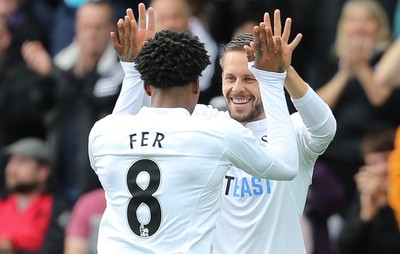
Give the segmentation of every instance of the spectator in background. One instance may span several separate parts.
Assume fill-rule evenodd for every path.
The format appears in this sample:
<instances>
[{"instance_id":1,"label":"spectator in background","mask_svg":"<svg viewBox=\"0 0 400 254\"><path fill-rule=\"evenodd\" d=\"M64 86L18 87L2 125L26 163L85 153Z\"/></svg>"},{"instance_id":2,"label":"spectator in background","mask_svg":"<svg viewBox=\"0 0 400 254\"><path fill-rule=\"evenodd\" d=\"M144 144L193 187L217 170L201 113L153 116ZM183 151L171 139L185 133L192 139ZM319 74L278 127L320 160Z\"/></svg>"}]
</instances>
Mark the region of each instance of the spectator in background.
<instances>
[{"instance_id":1,"label":"spectator in background","mask_svg":"<svg viewBox=\"0 0 400 254\"><path fill-rule=\"evenodd\" d=\"M380 61L375 72L375 77L378 84L382 85L382 89L394 89L398 90L400 85L400 73L398 69L400 62L400 36L390 47L386 52ZM389 179L388 202L391 207L395 212L396 217L398 225L400 231L400 127L398 125L395 140L395 147L389 158Z\"/></svg>"},{"instance_id":2,"label":"spectator in background","mask_svg":"<svg viewBox=\"0 0 400 254\"><path fill-rule=\"evenodd\" d=\"M380 58L390 44L391 37L388 19L385 11L377 1L369 0L349 0L344 3L337 26L336 40L326 61L320 63L315 69L318 78L312 83L317 92L328 104L332 109L336 119L338 127L335 138L325 152L317 162L318 167L327 169L326 175L330 184L336 186L337 192L332 192L328 184L311 185L310 194L316 194L325 201L334 194L334 203L330 203L329 206L321 206L321 202L314 202L315 197L311 196L307 205L309 216L315 236L314 242L318 244L314 249L314 253L333 253L341 225L342 216L335 216L336 220L331 221L332 216L327 217L326 215L335 214L343 215L356 192L355 184L353 177L359 167L364 163L359 151L361 141L366 134L372 130L379 129L383 126L397 126L400 121L400 95L399 91L388 92L388 90L380 89L380 85L374 82L374 69ZM318 239L328 230L332 246L322 245ZM333 208L326 214L327 208Z\"/></svg>"},{"instance_id":3,"label":"spectator in background","mask_svg":"<svg viewBox=\"0 0 400 254\"><path fill-rule=\"evenodd\" d=\"M74 206L70 219L67 226L65 240L65 249L64 254L92 254L97 253L97 239L100 220L106 207L105 194L103 188L99 188L85 194L80 197Z\"/></svg>"},{"instance_id":4,"label":"spectator in background","mask_svg":"<svg viewBox=\"0 0 400 254\"><path fill-rule=\"evenodd\" d=\"M211 64L206 67L200 78L200 87L201 91L199 101L199 103L203 103L207 104L211 98L216 95L212 93L208 94L208 90L212 90L215 94L215 86L219 87L219 82L213 82L213 77L220 78L221 74L220 71L216 73L218 69L217 63L218 55L218 48L216 43L209 33L207 29L200 19L192 15L191 8L187 0L151 0L150 5L154 10L156 14L156 31L165 30L174 30L180 32L189 31L193 34L199 37L200 41L205 44L205 47L210 57ZM220 94L220 89L218 89L218 93Z\"/></svg>"},{"instance_id":5,"label":"spectator in background","mask_svg":"<svg viewBox=\"0 0 400 254\"><path fill-rule=\"evenodd\" d=\"M375 79L378 84L382 85L382 89L394 89L398 90L400 85L400 73L398 69L400 62L400 37L398 37L392 44L388 50L386 51L381 60L380 60L375 72ZM394 210L398 225L400 231L400 126L398 126L395 138L395 147L391 154L389 158L389 176L388 201L390 206ZM400 2L398 2L398 7L400 6Z\"/></svg>"},{"instance_id":6,"label":"spectator in background","mask_svg":"<svg viewBox=\"0 0 400 254\"><path fill-rule=\"evenodd\" d=\"M12 58L21 59L20 50L21 46L25 40L38 40L42 41L47 46L47 35L40 25L40 24L30 13L28 8L29 2L25 0L0 0L0 22L7 24L12 34L13 42L9 50L9 54L14 57Z\"/></svg>"},{"instance_id":7,"label":"spectator in background","mask_svg":"<svg viewBox=\"0 0 400 254\"><path fill-rule=\"evenodd\" d=\"M400 91L387 92L374 82L373 68L389 45L391 40L389 26L386 14L378 2L371 0L350 0L344 4L337 28L337 35L330 60L325 64L321 64L320 75L317 92L328 104L332 109L338 123L338 128L335 138L319 161L326 164L329 170L342 185L345 191L341 213L356 192L353 177L357 170L363 163L361 156L357 156L362 138L370 131L387 125L396 126L400 121Z\"/></svg>"},{"instance_id":8,"label":"spectator in background","mask_svg":"<svg viewBox=\"0 0 400 254\"><path fill-rule=\"evenodd\" d=\"M45 114L50 108L52 104L52 99L48 83L37 75L27 67L21 56L16 57L12 49L14 41L14 35L7 22L0 22L0 148L8 145L23 137L34 136L42 139L46 137ZM4 156L0 156L0 188L4 187L4 168L6 162Z\"/></svg>"},{"instance_id":9,"label":"spectator in background","mask_svg":"<svg viewBox=\"0 0 400 254\"><path fill-rule=\"evenodd\" d=\"M361 145L361 152L364 159L365 163L355 175L354 179L358 190L358 195L349 208L345 216L343 227L339 236L339 254L345 254L361 253L365 254L374 253L397 254L400 253L400 234L393 211L389 205L387 197L388 161L388 157L394 146L394 128L390 128L374 131L367 134Z\"/></svg>"},{"instance_id":10,"label":"spectator in background","mask_svg":"<svg viewBox=\"0 0 400 254\"><path fill-rule=\"evenodd\" d=\"M45 36L37 22L31 17L26 9L26 2L23 0L0 0L0 104L0 148L13 142L22 137L31 136L35 136L43 138L45 134L42 118L43 110L46 103L43 98L46 87L37 88L37 84L42 83L34 73L28 70L22 58L20 51L22 44L25 40L32 39L44 41Z\"/></svg>"},{"instance_id":11,"label":"spectator in background","mask_svg":"<svg viewBox=\"0 0 400 254\"><path fill-rule=\"evenodd\" d=\"M112 16L112 7L105 1L97 1L84 4L77 10L75 39L69 46L58 53L53 60L38 41L27 42L22 49L24 58L29 67L51 83L56 103L49 117L49 140L55 153L54 164L57 171L56 181L62 192L75 202L81 194L101 186L98 179L90 167L87 154L87 139L89 132L95 121L110 113L118 95L124 74L109 38L110 33L114 27Z\"/></svg>"},{"instance_id":12,"label":"spectator in background","mask_svg":"<svg viewBox=\"0 0 400 254\"><path fill-rule=\"evenodd\" d=\"M63 250L64 232L70 206L64 199L53 194L49 189L48 183L52 170L50 164L50 151L46 145L42 140L35 138L24 138L16 142L5 148L3 152L10 157L6 167L6 184L8 193L0 199L0 253L28 253L61 254Z\"/></svg>"},{"instance_id":13,"label":"spectator in background","mask_svg":"<svg viewBox=\"0 0 400 254\"><path fill-rule=\"evenodd\" d=\"M30 3L32 12L42 24L47 24L48 20L54 20L51 26L46 26L46 31L49 35L49 54L53 57L60 51L69 45L75 36L75 22L77 9L83 4L90 2L96 2L96 0L60 0L56 1L52 0L36 0ZM110 4L113 8L118 17L122 13L129 7L140 2L148 3L148 0L108 0Z\"/></svg>"},{"instance_id":14,"label":"spectator in background","mask_svg":"<svg viewBox=\"0 0 400 254\"><path fill-rule=\"evenodd\" d=\"M69 45L73 40L75 33L76 10L84 3L88 2L88 0L61 0L58 4L54 11L53 17L52 17L55 21L49 30L48 29L51 44L50 45L49 53L53 57L60 51Z\"/></svg>"}]
</instances>

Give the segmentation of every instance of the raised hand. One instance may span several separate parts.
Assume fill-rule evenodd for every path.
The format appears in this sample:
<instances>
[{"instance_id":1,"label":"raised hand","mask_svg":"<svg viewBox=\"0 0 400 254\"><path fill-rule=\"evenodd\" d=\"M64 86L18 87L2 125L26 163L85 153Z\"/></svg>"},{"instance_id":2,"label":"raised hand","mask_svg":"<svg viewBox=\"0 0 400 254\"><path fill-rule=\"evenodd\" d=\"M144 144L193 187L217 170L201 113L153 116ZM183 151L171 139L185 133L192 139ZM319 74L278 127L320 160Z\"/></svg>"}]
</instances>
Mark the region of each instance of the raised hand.
<instances>
[{"instance_id":1,"label":"raised hand","mask_svg":"<svg viewBox=\"0 0 400 254\"><path fill-rule=\"evenodd\" d=\"M265 22L261 22L259 26L255 26L253 31L254 37L254 41L250 45L254 53L255 59L254 67L259 69L276 72L284 72L285 70L283 62L281 37L272 37L272 32L270 28L265 26Z\"/></svg>"},{"instance_id":2,"label":"raised hand","mask_svg":"<svg viewBox=\"0 0 400 254\"><path fill-rule=\"evenodd\" d=\"M255 26L253 31L254 37L254 41L251 45L251 47L245 47L250 60L254 60L255 62L254 66L257 68L269 71L282 72L287 70L291 64L292 54L294 50L300 42L302 37L302 34L297 34L291 43L289 43L289 36L290 38L292 20L290 18L286 18L283 35L281 29L281 18L279 9L274 11L274 20L273 35L272 32L272 27L270 17L268 13L264 13L264 20L259 26Z\"/></svg>"},{"instance_id":3,"label":"raised hand","mask_svg":"<svg viewBox=\"0 0 400 254\"><path fill-rule=\"evenodd\" d=\"M138 5L139 13L139 28L132 10L130 7L126 11L126 15L123 19L119 19L117 23L119 37L118 41L117 36L113 31L110 34L112 42L120 60L126 62L132 62L135 58L144 43L148 40L154 37L155 33L155 17L153 8L151 7L148 8L148 21L147 18L145 4L141 3Z\"/></svg>"}]
</instances>

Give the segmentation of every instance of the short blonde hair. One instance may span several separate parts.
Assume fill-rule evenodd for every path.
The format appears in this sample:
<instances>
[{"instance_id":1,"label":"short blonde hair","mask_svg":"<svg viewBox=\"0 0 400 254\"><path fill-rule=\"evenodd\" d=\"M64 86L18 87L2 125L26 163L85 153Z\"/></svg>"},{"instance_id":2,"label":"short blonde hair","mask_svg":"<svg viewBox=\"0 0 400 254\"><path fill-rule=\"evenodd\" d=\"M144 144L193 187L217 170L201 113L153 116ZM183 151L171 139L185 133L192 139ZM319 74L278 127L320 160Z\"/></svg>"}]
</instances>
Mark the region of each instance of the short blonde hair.
<instances>
[{"instance_id":1,"label":"short blonde hair","mask_svg":"<svg viewBox=\"0 0 400 254\"><path fill-rule=\"evenodd\" d=\"M225 57L227 53L232 52L242 52L246 53L244 46L250 46L251 41L254 41L254 38L253 34L247 33L243 33L245 34L240 34L232 38L232 40L227 44L223 47L222 56L219 62L222 69L223 71L224 67Z\"/></svg>"},{"instance_id":2,"label":"short blonde hair","mask_svg":"<svg viewBox=\"0 0 400 254\"><path fill-rule=\"evenodd\" d=\"M378 26L378 33L377 40L375 45L377 50L383 51L390 45L391 41L391 32L390 28L387 14L383 8L380 3L374 0L349 0L343 5L342 9L341 14L338 21L336 35L336 39L333 46L333 50L336 55L340 55L341 50L345 40L346 35L344 33L344 23L349 11L351 6L356 6L365 10L367 14L377 22Z\"/></svg>"}]
</instances>

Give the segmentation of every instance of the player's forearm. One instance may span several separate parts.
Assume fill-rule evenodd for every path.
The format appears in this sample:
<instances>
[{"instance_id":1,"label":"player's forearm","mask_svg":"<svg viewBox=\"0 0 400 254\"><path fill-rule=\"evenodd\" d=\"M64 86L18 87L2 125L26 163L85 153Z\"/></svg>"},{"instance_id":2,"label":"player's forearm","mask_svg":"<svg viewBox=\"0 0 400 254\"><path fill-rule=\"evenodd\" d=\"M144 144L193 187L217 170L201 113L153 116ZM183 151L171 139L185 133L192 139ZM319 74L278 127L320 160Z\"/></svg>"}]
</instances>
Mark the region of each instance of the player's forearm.
<instances>
[{"instance_id":1,"label":"player's forearm","mask_svg":"<svg viewBox=\"0 0 400 254\"><path fill-rule=\"evenodd\" d=\"M308 89L308 86L304 81L298 74L292 66L291 65L288 69L287 74L285 81L285 87L292 99L298 99L303 97L306 93Z\"/></svg>"},{"instance_id":2,"label":"player's forearm","mask_svg":"<svg viewBox=\"0 0 400 254\"><path fill-rule=\"evenodd\" d=\"M125 73L121 90L115 106L112 113L115 114L135 114L144 106L149 105L150 99L145 93L143 86L143 82L140 77L140 73L135 69L135 64L132 62L121 62L121 64Z\"/></svg>"},{"instance_id":3,"label":"player's forearm","mask_svg":"<svg viewBox=\"0 0 400 254\"><path fill-rule=\"evenodd\" d=\"M296 109L300 115L307 129L308 134L307 138L309 139L308 145L310 149L319 154L323 152L327 147L334 137L336 132L337 126L336 120L331 110L327 104L316 94L314 90L305 83L308 88L306 94L302 97L296 100L292 100L294 105Z\"/></svg>"},{"instance_id":4,"label":"player's forearm","mask_svg":"<svg viewBox=\"0 0 400 254\"><path fill-rule=\"evenodd\" d=\"M271 174L283 175L281 180L288 180L292 179L296 176L298 169L298 153L296 143L295 134L288 110L283 88L283 84L287 73L282 73L270 72L258 70L251 66L250 69L257 79L260 85L260 91L266 118L268 123L267 134L268 142L275 154L275 165L271 170Z\"/></svg>"}]
</instances>

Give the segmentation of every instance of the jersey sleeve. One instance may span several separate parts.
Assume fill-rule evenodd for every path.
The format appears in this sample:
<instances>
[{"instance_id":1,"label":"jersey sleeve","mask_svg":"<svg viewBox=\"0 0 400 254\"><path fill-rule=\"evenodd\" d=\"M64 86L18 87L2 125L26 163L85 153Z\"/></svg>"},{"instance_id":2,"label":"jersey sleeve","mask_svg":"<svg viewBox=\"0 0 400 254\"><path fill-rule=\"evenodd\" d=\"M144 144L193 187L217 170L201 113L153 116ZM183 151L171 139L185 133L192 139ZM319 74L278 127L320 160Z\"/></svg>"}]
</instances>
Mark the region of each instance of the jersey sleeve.
<instances>
[{"instance_id":1,"label":"jersey sleeve","mask_svg":"<svg viewBox=\"0 0 400 254\"><path fill-rule=\"evenodd\" d=\"M259 83L260 91L268 127L267 131L268 147L273 156L274 161L269 173L271 178L269 179L280 180L291 180L297 175L299 163L298 153L293 125L290 118L283 88L284 88L284 81L286 77L286 72L280 73L265 71L254 68L251 61L249 64L250 71L254 74Z\"/></svg>"},{"instance_id":2,"label":"jersey sleeve","mask_svg":"<svg viewBox=\"0 0 400 254\"><path fill-rule=\"evenodd\" d=\"M315 92L309 85L306 94L302 98L292 101L300 116L306 130L302 136L303 145L309 149L310 151L320 155L324 152L334 137L336 132L336 120L330 108Z\"/></svg>"},{"instance_id":3,"label":"jersey sleeve","mask_svg":"<svg viewBox=\"0 0 400 254\"><path fill-rule=\"evenodd\" d=\"M214 118L221 117L230 118L229 114L225 111L221 111L217 109L212 107L211 105L197 104L192 114L194 116L202 116L208 119L212 119Z\"/></svg>"},{"instance_id":4,"label":"jersey sleeve","mask_svg":"<svg viewBox=\"0 0 400 254\"><path fill-rule=\"evenodd\" d=\"M297 167L291 167L288 169L282 168L279 162L282 152L277 149L272 145L258 140L250 130L239 123L232 119L227 119L231 123L225 122L220 125L223 126L227 129L227 135L225 138L225 147L226 149L225 154L234 167L239 168L251 175L262 178L267 178L271 180L292 180L296 175L297 171Z\"/></svg>"},{"instance_id":5,"label":"jersey sleeve","mask_svg":"<svg viewBox=\"0 0 400 254\"><path fill-rule=\"evenodd\" d=\"M112 114L128 114L132 115L138 113L142 106L150 106L150 97L145 93L143 85L143 81L141 79L140 74L135 67L135 63L131 62L121 62L121 64L125 74L122 85L120 93L113 110Z\"/></svg>"}]
</instances>

